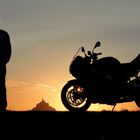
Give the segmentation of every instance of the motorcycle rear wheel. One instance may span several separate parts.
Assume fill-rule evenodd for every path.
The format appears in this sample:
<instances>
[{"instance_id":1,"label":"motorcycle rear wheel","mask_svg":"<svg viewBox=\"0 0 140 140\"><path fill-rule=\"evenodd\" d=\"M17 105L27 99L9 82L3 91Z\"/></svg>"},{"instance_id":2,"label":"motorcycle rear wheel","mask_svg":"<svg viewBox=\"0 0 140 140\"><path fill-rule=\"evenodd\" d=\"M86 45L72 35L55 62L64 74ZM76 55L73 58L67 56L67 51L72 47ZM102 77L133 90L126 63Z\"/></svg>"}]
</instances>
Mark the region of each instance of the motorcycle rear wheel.
<instances>
[{"instance_id":1,"label":"motorcycle rear wheel","mask_svg":"<svg viewBox=\"0 0 140 140\"><path fill-rule=\"evenodd\" d=\"M140 108L140 97L137 97L135 100L136 105Z\"/></svg>"},{"instance_id":2,"label":"motorcycle rear wheel","mask_svg":"<svg viewBox=\"0 0 140 140\"><path fill-rule=\"evenodd\" d=\"M86 95L86 90L82 84L76 80L73 80L69 82L62 88L61 95L61 100L64 106L70 111L86 111L90 106L91 105L91 101L89 99Z\"/></svg>"}]
</instances>

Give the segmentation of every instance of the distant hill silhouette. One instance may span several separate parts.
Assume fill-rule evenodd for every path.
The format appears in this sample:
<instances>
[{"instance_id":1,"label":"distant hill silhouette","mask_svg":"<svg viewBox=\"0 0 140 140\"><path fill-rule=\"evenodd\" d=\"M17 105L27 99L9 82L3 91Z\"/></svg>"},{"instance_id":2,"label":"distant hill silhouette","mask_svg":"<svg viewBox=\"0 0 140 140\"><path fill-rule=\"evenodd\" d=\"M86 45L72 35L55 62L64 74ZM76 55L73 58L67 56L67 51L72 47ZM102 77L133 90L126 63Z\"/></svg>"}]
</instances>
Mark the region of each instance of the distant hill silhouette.
<instances>
[{"instance_id":1,"label":"distant hill silhouette","mask_svg":"<svg viewBox=\"0 0 140 140\"><path fill-rule=\"evenodd\" d=\"M35 107L33 107L32 111L56 111L55 108L52 107L48 104L50 103L45 102L43 98L42 101L38 103L37 103Z\"/></svg>"}]
</instances>

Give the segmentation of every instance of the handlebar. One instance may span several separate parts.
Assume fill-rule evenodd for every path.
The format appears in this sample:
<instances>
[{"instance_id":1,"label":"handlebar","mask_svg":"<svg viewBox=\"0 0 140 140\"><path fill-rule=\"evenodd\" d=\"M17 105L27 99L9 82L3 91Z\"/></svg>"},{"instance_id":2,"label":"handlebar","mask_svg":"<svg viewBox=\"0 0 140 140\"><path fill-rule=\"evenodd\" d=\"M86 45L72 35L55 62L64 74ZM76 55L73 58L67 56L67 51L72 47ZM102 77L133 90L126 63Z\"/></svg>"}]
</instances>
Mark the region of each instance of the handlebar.
<instances>
[{"instance_id":1,"label":"handlebar","mask_svg":"<svg viewBox=\"0 0 140 140\"><path fill-rule=\"evenodd\" d=\"M102 53L94 53L97 55L102 55Z\"/></svg>"},{"instance_id":2,"label":"handlebar","mask_svg":"<svg viewBox=\"0 0 140 140\"><path fill-rule=\"evenodd\" d=\"M84 46L80 47L77 51L75 55L73 57L72 62L74 60L79 52L80 51L82 51L85 55L86 59L88 57L91 59L97 59L98 57L96 56L101 55L103 54L101 53L94 53L94 51L93 50L98 47L100 46L100 42L97 42L92 51L87 51L87 55L85 49L84 50Z\"/></svg>"},{"instance_id":3,"label":"handlebar","mask_svg":"<svg viewBox=\"0 0 140 140\"><path fill-rule=\"evenodd\" d=\"M88 50L87 54L86 53L84 47L82 45L81 50L85 55L86 57L87 55L88 54L90 56L95 56L102 55L102 53L95 53L92 51L93 52L89 51Z\"/></svg>"}]
</instances>

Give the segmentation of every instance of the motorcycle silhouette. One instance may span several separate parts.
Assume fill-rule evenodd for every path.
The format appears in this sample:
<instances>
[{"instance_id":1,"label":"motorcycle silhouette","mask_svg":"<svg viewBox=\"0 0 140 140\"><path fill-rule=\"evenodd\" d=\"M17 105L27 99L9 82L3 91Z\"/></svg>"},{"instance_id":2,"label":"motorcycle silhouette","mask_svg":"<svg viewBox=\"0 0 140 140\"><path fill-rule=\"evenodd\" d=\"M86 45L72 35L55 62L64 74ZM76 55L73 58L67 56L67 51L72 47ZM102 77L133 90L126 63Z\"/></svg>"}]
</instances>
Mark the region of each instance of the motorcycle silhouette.
<instances>
[{"instance_id":1,"label":"motorcycle silhouette","mask_svg":"<svg viewBox=\"0 0 140 140\"><path fill-rule=\"evenodd\" d=\"M70 75L71 73L74 78L74 79L68 81L63 87L61 91L61 100L66 109L70 111L85 111L89 108L92 103L97 103L102 104L113 105L113 107L112 111L113 111L115 106L117 103L121 103L135 101L136 105L140 108L140 78L139 74L140 66L140 54L133 60L131 62L127 63L122 63L117 59L111 56L100 58L97 57L103 53L95 53L96 48L101 46L101 44L98 40L95 45L93 49L90 51L85 51L84 47L80 47L74 56L70 65L69 69ZM85 55L83 56L78 54L81 52Z\"/></svg>"}]
</instances>

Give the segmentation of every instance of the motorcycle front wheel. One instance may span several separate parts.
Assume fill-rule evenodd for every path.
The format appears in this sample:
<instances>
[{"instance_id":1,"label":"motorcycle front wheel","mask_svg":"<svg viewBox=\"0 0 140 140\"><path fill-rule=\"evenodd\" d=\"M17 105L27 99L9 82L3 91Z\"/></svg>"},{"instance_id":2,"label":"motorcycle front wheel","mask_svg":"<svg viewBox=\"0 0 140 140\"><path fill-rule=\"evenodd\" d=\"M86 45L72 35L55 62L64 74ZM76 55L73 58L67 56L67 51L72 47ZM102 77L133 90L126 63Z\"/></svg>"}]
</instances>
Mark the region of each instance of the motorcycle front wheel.
<instances>
[{"instance_id":1,"label":"motorcycle front wheel","mask_svg":"<svg viewBox=\"0 0 140 140\"><path fill-rule=\"evenodd\" d=\"M139 109L140 107L140 97L137 97L135 100L135 102Z\"/></svg>"},{"instance_id":2,"label":"motorcycle front wheel","mask_svg":"<svg viewBox=\"0 0 140 140\"><path fill-rule=\"evenodd\" d=\"M90 107L91 103L87 95L86 90L82 84L79 81L75 80L71 80L73 81L69 81L62 89L61 94L61 99L64 106L70 111L85 111Z\"/></svg>"}]
</instances>

